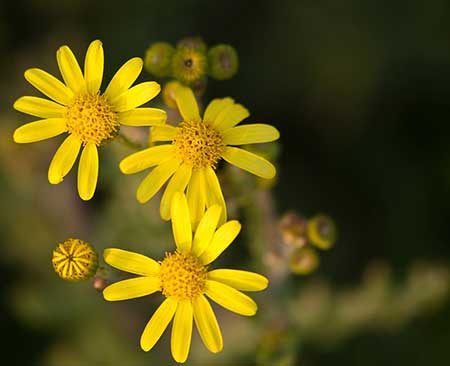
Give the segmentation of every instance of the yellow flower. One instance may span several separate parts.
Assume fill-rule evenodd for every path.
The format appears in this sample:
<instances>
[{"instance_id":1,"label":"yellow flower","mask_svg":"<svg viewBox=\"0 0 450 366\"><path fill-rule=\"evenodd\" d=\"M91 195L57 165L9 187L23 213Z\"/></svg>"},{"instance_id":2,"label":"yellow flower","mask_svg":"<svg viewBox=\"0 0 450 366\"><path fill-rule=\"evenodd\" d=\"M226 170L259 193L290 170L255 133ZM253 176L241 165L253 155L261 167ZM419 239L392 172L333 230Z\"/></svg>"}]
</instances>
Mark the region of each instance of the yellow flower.
<instances>
[{"instance_id":1,"label":"yellow flower","mask_svg":"<svg viewBox=\"0 0 450 366\"><path fill-rule=\"evenodd\" d=\"M208 265L218 257L232 242L239 233L241 226L237 221L230 221L222 225L216 230L221 214L221 207L217 205L211 206L202 218L193 236L191 226L187 201L185 195L177 192L173 198L171 208L173 233L177 249L174 253L167 253L161 263L137 253L111 248L105 250L104 258L107 263L119 269L140 276L112 284L103 291L104 299L111 301L124 300L148 295L160 290L166 298L153 315L147 324L142 334L140 343L143 350L148 351L154 346L173 318L171 345L172 355L177 362L185 362L188 356L191 340L193 320L206 347L213 353L221 352L223 346L222 335L213 310L205 295L226 309L245 316L253 316L257 310L256 302L240 291L260 291L267 287L268 281L264 276L251 272L228 269L209 270Z\"/></svg>"},{"instance_id":2,"label":"yellow flower","mask_svg":"<svg viewBox=\"0 0 450 366\"><path fill-rule=\"evenodd\" d=\"M240 122L249 116L249 112L241 104L235 104L232 98L215 99L208 105L202 118L200 117L198 105L191 89L180 86L175 90L175 99L183 120L177 127L166 125L153 127L151 133L152 142L163 141L168 143L151 147L126 157L120 164L121 171L126 174L132 174L156 166L141 183L137 190L137 198L139 202L144 203L151 199L171 177L161 200L160 209L161 218L170 220L170 203L175 191L184 192L187 188L187 198L191 214L192 223L195 228L207 207L217 204L222 207L221 223L226 222L226 208L220 184L214 170L218 162L222 159L262 178L271 179L276 175L275 167L265 159L257 155L231 145L239 145L269 142L279 138L279 132L272 126L265 124L251 124L234 127Z\"/></svg>"},{"instance_id":3,"label":"yellow flower","mask_svg":"<svg viewBox=\"0 0 450 366\"><path fill-rule=\"evenodd\" d=\"M23 125L15 130L13 138L16 143L28 143L44 140L66 132L70 134L58 149L51 162L48 173L48 179L51 184L59 184L72 168L83 145L78 170L78 193L83 200L90 200L93 196L97 185L99 159L97 148L118 134L120 125L137 126L159 125L165 123L166 114L163 110L151 108L136 108L155 97L160 92L160 85L155 82L144 82L130 88L141 72L143 65L142 58L132 58L117 71L103 94L99 92L103 77L104 59L102 43L98 40L91 43L87 51L84 64L84 76L74 55L68 46L60 47L56 55L59 68L65 84L46 72L37 68L29 69L24 74L27 81L54 101L32 96L23 96L14 103L14 109L43 119Z\"/></svg>"}]
</instances>

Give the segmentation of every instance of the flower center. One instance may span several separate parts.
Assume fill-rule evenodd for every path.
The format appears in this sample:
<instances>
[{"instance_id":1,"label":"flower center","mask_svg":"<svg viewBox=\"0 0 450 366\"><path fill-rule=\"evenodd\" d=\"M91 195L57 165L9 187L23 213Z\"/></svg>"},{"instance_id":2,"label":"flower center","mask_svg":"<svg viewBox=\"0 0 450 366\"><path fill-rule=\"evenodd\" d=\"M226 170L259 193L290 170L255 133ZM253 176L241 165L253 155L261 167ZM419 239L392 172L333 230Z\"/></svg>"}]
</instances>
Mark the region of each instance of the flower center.
<instances>
[{"instance_id":1,"label":"flower center","mask_svg":"<svg viewBox=\"0 0 450 366\"><path fill-rule=\"evenodd\" d=\"M98 258L97 254L91 245L79 239L69 239L57 245L53 252L52 262L55 272L63 279L71 281L76 281L86 279L90 277L95 273L98 266Z\"/></svg>"},{"instance_id":2,"label":"flower center","mask_svg":"<svg viewBox=\"0 0 450 366\"><path fill-rule=\"evenodd\" d=\"M68 132L76 136L85 144L92 142L98 146L107 140L114 138L117 134L119 130L119 126L117 114L113 112L110 105L104 96L97 94L83 94L77 96L67 108L65 116Z\"/></svg>"},{"instance_id":3,"label":"flower center","mask_svg":"<svg viewBox=\"0 0 450 366\"><path fill-rule=\"evenodd\" d=\"M196 257L190 254L183 254L177 251L173 253L166 253L166 257L161 263L160 275L162 292L166 297L173 297L179 301L186 300L191 300L198 296L203 292L207 275L207 270Z\"/></svg>"},{"instance_id":4,"label":"flower center","mask_svg":"<svg viewBox=\"0 0 450 366\"><path fill-rule=\"evenodd\" d=\"M188 164L195 168L215 167L221 156L224 146L221 134L206 123L201 121L199 122L183 122L180 126L179 130L173 141L178 156L182 159L184 163Z\"/></svg>"}]
</instances>

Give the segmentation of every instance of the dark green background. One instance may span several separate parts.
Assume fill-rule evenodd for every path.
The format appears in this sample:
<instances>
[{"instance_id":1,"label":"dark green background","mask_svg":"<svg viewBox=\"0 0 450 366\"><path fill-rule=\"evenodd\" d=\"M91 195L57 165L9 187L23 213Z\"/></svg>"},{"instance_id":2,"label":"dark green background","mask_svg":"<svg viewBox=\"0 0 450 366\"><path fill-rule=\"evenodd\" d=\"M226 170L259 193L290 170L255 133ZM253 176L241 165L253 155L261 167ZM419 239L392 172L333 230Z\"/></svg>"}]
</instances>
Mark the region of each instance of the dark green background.
<instances>
[{"instance_id":1,"label":"dark green background","mask_svg":"<svg viewBox=\"0 0 450 366\"><path fill-rule=\"evenodd\" d=\"M209 83L206 99L229 94L251 109L253 121L269 122L281 130L282 154L279 161L279 182L274 191L279 213L291 208L310 216L318 211L330 214L338 223L340 235L337 247L323 257L320 273L338 284L355 284L371 259L382 258L392 265L396 274L401 275L409 263L416 258L447 262L450 254L450 146L448 139L450 132L450 4L447 0L377 1L179 1L175 0L149 1L3 0L0 5L0 56L2 94L0 104L2 111L10 113L12 103L20 94L8 93L10 84L19 79L26 67L54 67L53 52L59 44L79 43L85 45L76 53L81 54L90 40L100 38L105 46L106 72L110 77L117 66L132 56L142 55L150 42L161 40L173 42L184 36L201 35L209 45L224 42L234 45L239 52L241 65L238 75L230 81ZM442 365L450 363L450 311L448 307L433 315L417 319L394 334L363 333L331 349L312 346L303 348L305 365ZM28 329L8 313L6 305L0 312L2 331L2 362L6 365L35 365L41 352L55 335ZM2 269L2 295L21 278L21 269L6 263ZM15 56L31 49L24 65L16 66ZM4 236L2 246L18 245ZM2 206L5 216L9 207Z\"/></svg>"}]
</instances>

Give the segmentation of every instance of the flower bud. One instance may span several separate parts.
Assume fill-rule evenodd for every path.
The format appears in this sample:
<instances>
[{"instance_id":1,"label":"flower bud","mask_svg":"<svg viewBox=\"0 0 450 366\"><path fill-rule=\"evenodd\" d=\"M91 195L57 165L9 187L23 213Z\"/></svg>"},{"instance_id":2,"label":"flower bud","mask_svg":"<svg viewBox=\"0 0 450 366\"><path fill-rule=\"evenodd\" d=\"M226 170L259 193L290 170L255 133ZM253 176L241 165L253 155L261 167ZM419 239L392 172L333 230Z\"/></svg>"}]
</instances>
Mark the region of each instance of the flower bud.
<instances>
[{"instance_id":1,"label":"flower bud","mask_svg":"<svg viewBox=\"0 0 450 366\"><path fill-rule=\"evenodd\" d=\"M337 235L337 231L336 226L332 218L328 216L324 215L317 215L308 221L307 229L307 233L308 239L311 243L313 245L321 249L326 250L330 248L335 243Z\"/></svg>"},{"instance_id":2,"label":"flower bud","mask_svg":"<svg viewBox=\"0 0 450 366\"><path fill-rule=\"evenodd\" d=\"M219 80L224 80L229 79L235 75L238 70L239 62L238 55L236 51L232 46L224 44L219 44L209 49L208 54L209 71L209 75L213 78Z\"/></svg>"},{"instance_id":3,"label":"flower bud","mask_svg":"<svg viewBox=\"0 0 450 366\"><path fill-rule=\"evenodd\" d=\"M306 243L306 231L307 223L306 219L300 216L295 212L291 211L284 214L281 219L279 223L279 227L284 243L291 246L298 247L303 247Z\"/></svg>"},{"instance_id":4,"label":"flower bud","mask_svg":"<svg viewBox=\"0 0 450 366\"><path fill-rule=\"evenodd\" d=\"M187 37L178 41L177 46L177 48L184 48L182 47L192 48L199 51L203 53L206 53L207 48L206 44L201 37Z\"/></svg>"},{"instance_id":5,"label":"flower bud","mask_svg":"<svg viewBox=\"0 0 450 366\"><path fill-rule=\"evenodd\" d=\"M94 248L90 244L79 239L68 239L57 245L53 251L52 262L55 272L63 279L69 281L78 281L85 280L91 277L96 273L98 266L98 256Z\"/></svg>"},{"instance_id":6,"label":"flower bud","mask_svg":"<svg viewBox=\"0 0 450 366\"><path fill-rule=\"evenodd\" d=\"M315 250L309 247L302 247L304 248L299 248L293 251L291 254L289 261L290 268L293 273L301 275L306 275L314 272L317 268L319 264L319 258Z\"/></svg>"},{"instance_id":7,"label":"flower bud","mask_svg":"<svg viewBox=\"0 0 450 366\"><path fill-rule=\"evenodd\" d=\"M154 43L147 49L145 57L145 68L149 73L158 77L164 77L170 75L172 58L175 50L173 46L168 43L164 42L158 42Z\"/></svg>"},{"instance_id":8,"label":"flower bud","mask_svg":"<svg viewBox=\"0 0 450 366\"><path fill-rule=\"evenodd\" d=\"M172 63L172 76L184 84L191 85L195 82L201 79L205 76L207 68L207 61L206 57L204 53L194 48L188 47L178 47L173 56Z\"/></svg>"},{"instance_id":9,"label":"flower bud","mask_svg":"<svg viewBox=\"0 0 450 366\"><path fill-rule=\"evenodd\" d=\"M92 285L95 290L99 292L101 292L106 288L108 284L106 280L102 277L98 276L95 276L92 281Z\"/></svg>"}]
</instances>

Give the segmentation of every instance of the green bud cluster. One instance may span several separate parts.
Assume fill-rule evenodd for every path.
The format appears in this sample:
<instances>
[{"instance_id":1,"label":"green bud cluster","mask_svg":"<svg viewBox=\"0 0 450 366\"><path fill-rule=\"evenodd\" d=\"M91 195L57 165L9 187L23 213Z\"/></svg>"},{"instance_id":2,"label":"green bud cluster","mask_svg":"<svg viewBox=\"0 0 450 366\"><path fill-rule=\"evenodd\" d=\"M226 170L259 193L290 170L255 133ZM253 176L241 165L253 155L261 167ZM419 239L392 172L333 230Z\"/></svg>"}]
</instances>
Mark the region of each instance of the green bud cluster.
<instances>
[{"instance_id":1,"label":"green bud cluster","mask_svg":"<svg viewBox=\"0 0 450 366\"><path fill-rule=\"evenodd\" d=\"M295 212L287 212L281 219L279 225L280 232L283 242L288 248L287 252L289 261L289 268L294 274L306 275L315 271L319 265L320 260L319 255L316 249L327 250L333 246L337 238L337 230L335 222L331 217L321 214L319 214L307 219L299 215Z\"/></svg>"},{"instance_id":2,"label":"green bud cluster","mask_svg":"<svg viewBox=\"0 0 450 366\"><path fill-rule=\"evenodd\" d=\"M208 76L217 80L226 80L231 78L238 72L239 62L237 51L231 45L221 44L208 48L205 42L199 37L188 37L179 40L175 47L166 42L157 42L150 45L146 52L145 59L145 68L151 74L158 77L171 77L183 84L191 87L197 95L201 95L204 91L206 87L206 81Z\"/></svg>"}]
</instances>

